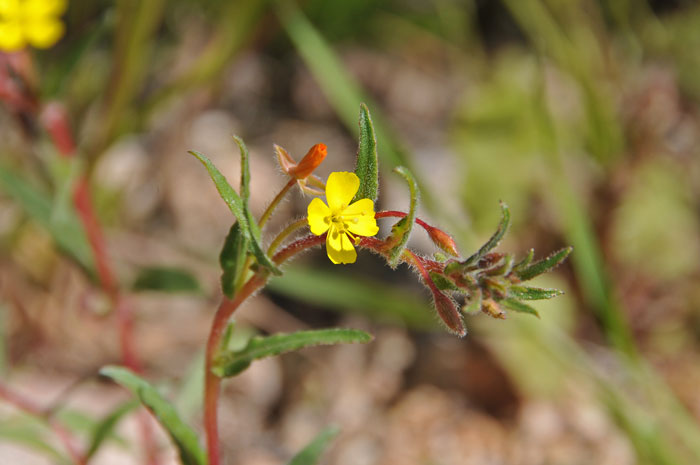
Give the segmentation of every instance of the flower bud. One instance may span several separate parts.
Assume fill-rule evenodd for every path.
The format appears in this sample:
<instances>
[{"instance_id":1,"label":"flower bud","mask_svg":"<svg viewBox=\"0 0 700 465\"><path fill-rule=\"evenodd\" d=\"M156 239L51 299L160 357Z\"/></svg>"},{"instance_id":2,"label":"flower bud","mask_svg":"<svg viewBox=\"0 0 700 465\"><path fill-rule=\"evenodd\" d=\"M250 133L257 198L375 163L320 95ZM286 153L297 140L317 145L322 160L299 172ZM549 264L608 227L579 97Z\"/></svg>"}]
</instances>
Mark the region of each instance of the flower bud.
<instances>
[{"instance_id":1,"label":"flower bud","mask_svg":"<svg viewBox=\"0 0 700 465\"><path fill-rule=\"evenodd\" d=\"M327 148L325 144L320 143L313 146L296 166L291 168L288 173L298 179L302 179L306 178L312 174L314 170L318 167L325 158L327 154Z\"/></svg>"},{"instance_id":2,"label":"flower bud","mask_svg":"<svg viewBox=\"0 0 700 465\"><path fill-rule=\"evenodd\" d=\"M501 308L498 303L491 299L485 299L482 304L482 312L494 318L501 319L506 319L506 313Z\"/></svg>"},{"instance_id":3,"label":"flower bud","mask_svg":"<svg viewBox=\"0 0 700 465\"><path fill-rule=\"evenodd\" d=\"M430 226L425 228L434 244L446 253L452 256L459 257L459 253L457 249L456 244L453 238L443 231L437 228Z\"/></svg>"}]
</instances>

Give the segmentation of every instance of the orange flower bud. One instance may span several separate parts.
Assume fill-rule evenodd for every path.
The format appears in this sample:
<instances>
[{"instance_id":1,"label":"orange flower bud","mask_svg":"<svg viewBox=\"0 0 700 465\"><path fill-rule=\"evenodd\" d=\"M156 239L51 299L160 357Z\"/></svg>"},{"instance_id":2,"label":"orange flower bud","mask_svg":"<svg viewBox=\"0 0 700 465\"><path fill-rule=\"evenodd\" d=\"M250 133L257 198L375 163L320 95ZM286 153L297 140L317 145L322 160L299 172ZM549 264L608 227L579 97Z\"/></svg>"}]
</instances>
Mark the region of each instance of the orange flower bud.
<instances>
[{"instance_id":1,"label":"orange flower bud","mask_svg":"<svg viewBox=\"0 0 700 465\"><path fill-rule=\"evenodd\" d=\"M437 228L429 226L426 229L432 241L436 245L446 253L450 254L452 256L459 257L459 253L457 249L456 244L452 237L443 231Z\"/></svg>"},{"instance_id":2,"label":"orange flower bud","mask_svg":"<svg viewBox=\"0 0 700 465\"><path fill-rule=\"evenodd\" d=\"M314 170L318 167L325 158L327 154L327 148L325 144L320 143L313 146L299 163L295 166L289 169L288 173L298 179L302 179L306 178L312 174Z\"/></svg>"}]
</instances>

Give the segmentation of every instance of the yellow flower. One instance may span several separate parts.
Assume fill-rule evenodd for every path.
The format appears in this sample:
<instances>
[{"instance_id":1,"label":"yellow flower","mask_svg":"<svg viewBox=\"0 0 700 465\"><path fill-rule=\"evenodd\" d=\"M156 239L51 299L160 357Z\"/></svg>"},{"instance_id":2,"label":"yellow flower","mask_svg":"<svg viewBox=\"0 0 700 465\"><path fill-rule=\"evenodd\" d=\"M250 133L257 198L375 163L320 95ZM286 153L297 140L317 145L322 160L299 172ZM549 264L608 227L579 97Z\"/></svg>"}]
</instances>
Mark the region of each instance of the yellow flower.
<instances>
[{"instance_id":1,"label":"yellow flower","mask_svg":"<svg viewBox=\"0 0 700 465\"><path fill-rule=\"evenodd\" d=\"M0 0L0 50L15 51L22 49L28 44L38 48L48 48L55 44L64 33L64 26L58 17L66 10L67 0Z\"/></svg>"},{"instance_id":2,"label":"yellow flower","mask_svg":"<svg viewBox=\"0 0 700 465\"><path fill-rule=\"evenodd\" d=\"M334 172L329 175L326 185L326 195L328 206L319 198L314 198L308 206L308 221L312 234L321 235L327 232L326 247L328 256L334 264L355 263L357 255L352 242L359 242L358 236L373 236L377 234L378 230L375 218L374 203L371 199L362 199L350 204L360 185L359 179L354 173L346 172Z\"/></svg>"}]
</instances>

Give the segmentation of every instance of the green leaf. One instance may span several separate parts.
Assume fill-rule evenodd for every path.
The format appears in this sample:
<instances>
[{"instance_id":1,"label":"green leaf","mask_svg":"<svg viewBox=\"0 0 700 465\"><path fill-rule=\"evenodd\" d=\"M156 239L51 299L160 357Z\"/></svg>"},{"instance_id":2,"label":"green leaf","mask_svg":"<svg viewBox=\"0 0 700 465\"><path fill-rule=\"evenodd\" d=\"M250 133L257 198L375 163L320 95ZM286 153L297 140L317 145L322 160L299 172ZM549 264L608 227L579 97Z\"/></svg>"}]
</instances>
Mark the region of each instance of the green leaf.
<instances>
[{"instance_id":1,"label":"green leaf","mask_svg":"<svg viewBox=\"0 0 700 465\"><path fill-rule=\"evenodd\" d=\"M346 343L366 343L372 340L372 336L364 331L348 329L335 329L301 331L287 334L283 333L265 337L253 337L242 350L222 352L215 362L213 370L216 375L222 377L235 376L248 368L253 361L312 346Z\"/></svg>"},{"instance_id":2,"label":"green leaf","mask_svg":"<svg viewBox=\"0 0 700 465\"><path fill-rule=\"evenodd\" d=\"M443 275L433 271L430 271L429 274L432 280L436 284L437 288L441 290L460 291L459 287L456 286L456 284Z\"/></svg>"},{"instance_id":3,"label":"green leaf","mask_svg":"<svg viewBox=\"0 0 700 465\"><path fill-rule=\"evenodd\" d=\"M534 252L535 254L534 248L530 248L532 249L529 249L528 253L520 262L516 263L513 267L513 271L517 273L519 271L526 267L531 263L534 258Z\"/></svg>"},{"instance_id":4,"label":"green leaf","mask_svg":"<svg viewBox=\"0 0 700 465\"><path fill-rule=\"evenodd\" d=\"M264 251L260 239L260 230L242 199L231 186L226 179L206 156L196 151L190 151L189 153L198 158L208 171L220 195L240 224L241 231L247 241L249 241L252 251L258 262L263 266L276 275L281 275L281 271L274 264ZM241 151L243 154L243 147Z\"/></svg>"},{"instance_id":5,"label":"green leaf","mask_svg":"<svg viewBox=\"0 0 700 465\"><path fill-rule=\"evenodd\" d=\"M53 215L53 203L49 195L37 189L24 179L22 175L5 165L0 164L0 189L15 200L26 213L30 217L48 231L61 249L74 259L89 272L94 275L94 261L91 249L81 224L72 209L65 214L57 216Z\"/></svg>"},{"instance_id":6,"label":"green leaf","mask_svg":"<svg viewBox=\"0 0 700 465\"><path fill-rule=\"evenodd\" d=\"M243 227L247 230L249 226L245 223L246 218L243 201L231 186L215 165L204 155L196 151L189 151L189 153L196 157L206 168L218 191L221 197L228 206L230 210L239 221L243 223Z\"/></svg>"},{"instance_id":7,"label":"green leaf","mask_svg":"<svg viewBox=\"0 0 700 465\"><path fill-rule=\"evenodd\" d=\"M335 427L330 427L325 429L320 433L303 449L299 453L295 455L287 465L313 465L317 464L322 454L328 446L331 440L335 438L341 430Z\"/></svg>"},{"instance_id":8,"label":"green leaf","mask_svg":"<svg viewBox=\"0 0 700 465\"><path fill-rule=\"evenodd\" d=\"M510 310L521 313L525 313L533 315L539 318L538 312L532 307L524 303L512 298L502 300L498 303Z\"/></svg>"},{"instance_id":9,"label":"green leaf","mask_svg":"<svg viewBox=\"0 0 700 465\"><path fill-rule=\"evenodd\" d=\"M112 433L117 424L125 415L133 410L139 405L138 402L132 400L121 405L105 416L97 425L92 432L88 449L85 456L87 462L99 449L102 444Z\"/></svg>"},{"instance_id":10,"label":"green leaf","mask_svg":"<svg viewBox=\"0 0 700 465\"><path fill-rule=\"evenodd\" d=\"M517 272L516 273L517 277L523 281L527 281L554 268L563 262L573 250L573 247L569 246L543 259L536 262Z\"/></svg>"},{"instance_id":11,"label":"green leaf","mask_svg":"<svg viewBox=\"0 0 700 465\"><path fill-rule=\"evenodd\" d=\"M198 281L192 274L185 270L177 268L165 267L148 267L140 270L139 273L132 286L134 291L155 291L171 293L201 293L201 288Z\"/></svg>"},{"instance_id":12,"label":"green leaf","mask_svg":"<svg viewBox=\"0 0 700 465\"><path fill-rule=\"evenodd\" d=\"M498 245L506 233L510 223L510 212L508 207L504 202L500 202L502 213L501 221L496 231L488 241L474 254L467 259L463 264L467 266L474 264L489 252L498 246Z\"/></svg>"},{"instance_id":13,"label":"green leaf","mask_svg":"<svg viewBox=\"0 0 700 465\"><path fill-rule=\"evenodd\" d=\"M223 293L229 298L233 298L235 291L236 283L243 272L249 246L249 242L241 231L239 222L235 222L231 227L225 241L219 257L220 265L222 269L221 284Z\"/></svg>"},{"instance_id":14,"label":"green leaf","mask_svg":"<svg viewBox=\"0 0 700 465\"><path fill-rule=\"evenodd\" d=\"M249 152L243 140L234 134L233 138L237 145L238 145L241 158L241 170L240 191L240 195L245 209L247 205L250 197L250 181Z\"/></svg>"},{"instance_id":15,"label":"green leaf","mask_svg":"<svg viewBox=\"0 0 700 465\"><path fill-rule=\"evenodd\" d=\"M100 374L110 378L132 392L156 417L160 423L166 430L177 447L183 465L206 465L205 454L199 444L197 435L190 426L182 421L174 407L149 383L126 368L115 366L108 366L100 369Z\"/></svg>"},{"instance_id":16,"label":"green leaf","mask_svg":"<svg viewBox=\"0 0 700 465\"><path fill-rule=\"evenodd\" d=\"M511 286L508 291L508 296L521 300L545 300L553 298L563 294L563 291L556 289L550 289L520 286Z\"/></svg>"},{"instance_id":17,"label":"green leaf","mask_svg":"<svg viewBox=\"0 0 700 465\"><path fill-rule=\"evenodd\" d=\"M376 138L373 125L369 111L366 105L364 103L360 105L359 127L360 129L359 142L355 172L360 180L360 187L352 202L365 198L376 201L378 194L378 159Z\"/></svg>"},{"instance_id":18,"label":"green leaf","mask_svg":"<svg viewBox=\"0 0 700 465\"><path fill-rule=\"evenodd\" d=\"M410 193L410 206L408 215L400 220L393 226L390 240L393 245L389 253L389 264L392 268L397 266L403 251L408 240L416 218L416 212L419 194L417 182L411 173L407 168L401 166L394 169L395 172L405 179L408 184Z\"/></svg>"}]
</instances>

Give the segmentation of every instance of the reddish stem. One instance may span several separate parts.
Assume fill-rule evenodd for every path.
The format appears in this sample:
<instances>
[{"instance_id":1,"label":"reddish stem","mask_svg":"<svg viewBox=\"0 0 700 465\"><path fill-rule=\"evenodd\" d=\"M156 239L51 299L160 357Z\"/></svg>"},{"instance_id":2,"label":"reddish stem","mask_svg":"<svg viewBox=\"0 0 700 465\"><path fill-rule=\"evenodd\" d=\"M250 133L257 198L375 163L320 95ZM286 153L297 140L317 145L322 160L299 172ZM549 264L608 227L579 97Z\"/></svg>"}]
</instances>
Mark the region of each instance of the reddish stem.
<instances>
[{"instance_id":1,"label":"reddish stem","mask_svg":"<svg viewBox=\"0 0 700 465\"><path fill-rule=\"evenodd\" d=\"M224 298L215 315L207 342L205 360L204 424L206 436L208 459L208 465L220 465L220 444L218 430L218 407L221 379L212 372L213 364L221 343L221 339L231 315L247 298L264 285L268 277L256 274L239 290L234 299Z\"/></svg>"},{"instance_id":2,"label":"reddish stem","mask_svg":"<svg viewBox=\"0 0 700 465\"><path fill-rule=\"evenodd\" d=\"M53 419L47 416L44 411L29 400L11 391L6 387L0 384L0 397L17 408L27 413L40 418L44 418L49 424L52 429L64 446L74 462L79 465L86 465L88 460L80 453L74 443L74 439L69 431Z\"/></svg>"},{"instance_id":3,"label":"reddish stem","mask_svg":"<svg viewBox=\"0 0 700 465\"><path fill-rule=\"evenodd\" d=\"M88 180L85 176L81 176L76 182L73 194L73 202L92 250L100 286L109 297L115 310L122 361L126 367L137 373L143 373L143 367L136 353L133 335L133 311L130 304L122 295L117 284L106 249L106 241L101 227L97 219L90 192ZM74 141L66 113L62 106L56 103L51 103L46 106L41 116L41 120L60 154L65 158L73 158L76 153L76 145ZM140 418L140 426L146 451L147 463L154 465L159 463L157 450L153 436L153 432L147 414L142 414Z\"/></svg>"},{"instance_id":4,"label":"reddish stem","mask_svg":"<svg viewBox=\"0 0 700 465\"><path fill-rule=\"evenodd\" d=\"M392 217L403 218L407 216L407 213L399 211L381 211L375 213L375 218L379 219L381 218ZM433 227L429 225L421 219L416 218L416 223L423 227L426 231L430 231Z\"/></svg>"}]
</instances>

